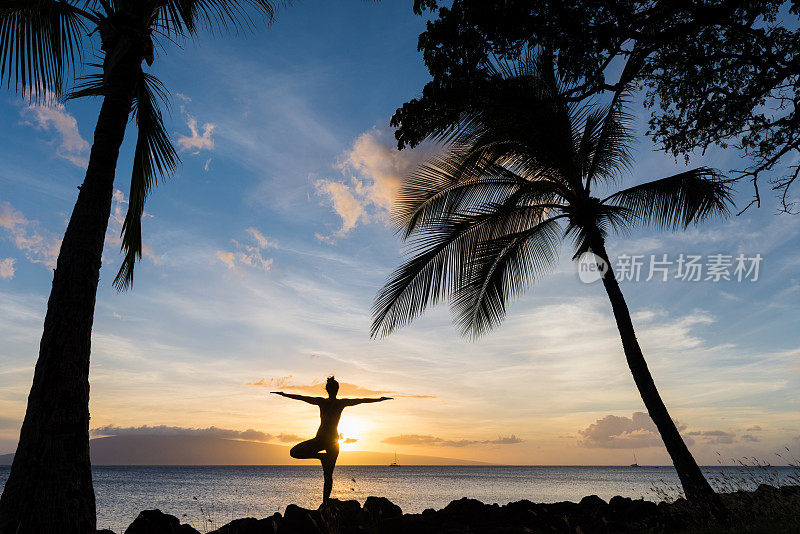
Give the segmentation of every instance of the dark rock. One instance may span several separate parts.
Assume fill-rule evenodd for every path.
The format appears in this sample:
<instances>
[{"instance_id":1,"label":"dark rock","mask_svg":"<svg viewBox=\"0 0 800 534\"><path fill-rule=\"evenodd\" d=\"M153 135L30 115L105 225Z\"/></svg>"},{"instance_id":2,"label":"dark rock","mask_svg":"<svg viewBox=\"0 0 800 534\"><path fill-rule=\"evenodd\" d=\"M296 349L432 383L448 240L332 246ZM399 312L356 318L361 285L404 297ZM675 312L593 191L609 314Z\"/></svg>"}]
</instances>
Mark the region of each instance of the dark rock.
<instances>
[{"instance_id":1,"label":"dark rock","mask_svg":"<svg viewBox=\"0 0 800 534\"><path fill-rule=\"evenodd\" d=\"M199 532L189 525L180 523L177 517L164 513L157 509L142 511L125 531L125 534L199 534Z\"/></svg>"},{"instance_id":2,"label":"dark rock","mask_svg":"<svg viewBox=\"0 0 800 534\"><path fill-rule=\"evenodd\" d=\"M548 504L550 512L562 516L574 514L580 512L580 505L573 502L567 501L563 501L559 502Z\"/></svg>"},{"instance_id":3,"label":"dark rock","mask_svg":"<svg viewBox=\"0 0 800 534\"><path fill-rule=\"evenodd\" d=\"M627 524L639 523L656 517L658 513L658 508L655 502L640 500L631 500L623 506L619 507L616 511L616 519Z\"/></svg>"},{"instance_id":4,"label":"dark rock","mask_svg":"<svg viewBox=\"0 0 800 534\"><path fill-rule=\"evenodd\" d=\"M337 499L329 499L328 503L323 503L319 508L320 516L327 522L332 522L347 524L357 523L362 510L359 502L355 500L351 500L341 501Z\"/></svg>"},{"instance_id":5,"label":"dark rock","mask_svg":"<svg viewBox=\"0 0 800 534\"><path fill-rule=\"evenodd\" d=\"M585 507L589 509L595 509L607 506L607 503L603 499L596 495L590 495L582 498L578 505Z\"/></svg>"},{"instance_id":6,"label":"dark rock","mask_svg":"<svg viewBox=\"0 0 800 534\"><path fill-rule=\"evenodd\" d=\"M794 485L788 485L780 488L781 494L786 497L800 495L800 486Z\"/></svg>"},{"instance_id":7,"label":"dark rock","mask_svg":"<svg viewBox=\"0 0 800 534\"><path fill-rule=\"evenodd\" d=\"M234 520L209 534L276 534L278 530L278 522L280 519L280 514L276 514L269 518L260 519L250 518L243 518Z\"/></svg>"},{"instance_id":8,"label":"dark rock","mask_svg":"<svg viewBox=\"0 0 800 534\"><path fill-rule=\"evenodd\" d=\"M455 534L568 533L629 534L648 532L668 534L699 531L716 532L720 524L707 514L699 514L697 506L681 498L671 503L659 503L616 496L607 503L595 494L584 498L579 502L535 503L528 501L520 501L502 506L465 498L453 501L441 510L427 509L420 514L403 514L400 508L385 498L369 497L362 508L358 502L331 500L317 510L304 509L294 505L287 507L284 518L277 514L270 518L260 520L249 518L236 520L210 534ZM777 488L764 485L753 491L738 491L720 495L737 524L745 526L769 525L770 530L751 530L755 532L800 532L800 520L796 512L800 507L800 485ZM199 534L188 525L179 525L178 519L153 509L141 513L124 534ZM113 534L110 530L97 534Z\"/></svg>"},{"instance_id":9,"label":"dark rock","mask_svg":"<svg viewBox=\"0 0 800 534\"><path fill-rule=\"evenodd\" d=\"M763 499L773 500L774 499L779 498L780 491L777 487L765 484L760 484L757 488L754 493L756 498Z\"/></svg>"},{"instance_id":10,"label":"dark rock","mask_svg":"<svg viewBox=\"0 0 800 534\"><path fill-rule=\"evenodd\" d=\"M278 530L279 534L321 534L326 532L323 529L320 513L318 511L305 509L291 503L287 508Z\"/></svg>"},{"instance_id":11,"label":"dark rock","mask_svg":"<svg viewBox=\"0 0 800 534\"><path fill-rule=\"evenodd\" d=\"M620 509L624 507L629 505L633 500L630 498L618 496L613 496L610 500L608 504L613 509Z\"/></svg>"},{"instance_id":12,"label":"dark rock","mask_svg":"<svg viewBox=\"0 0 800 534\"><path fill-rule=\"evenodd\" d=\"M499 506L488 505L474 499L464 498L451 502L443 509L437 513L437 520L441 522L438 526L445 531L477 530L482 531L489 529L496 531L507 524L506 518Z\"/></svg>"},{"instance_id":13,"label":"dark rock","mask_svg":"<svg viewBox=\"0 0 800 534\"><path fill-rule=\"evenodd\" d=\"M367 516L373 523L385 520L398 518L403 516L402 510L399 506L393 503L385 497L379 497L369 496L364 503L363 509Z\"/></svg>"},{"instance_id":14,"label":"dark rock","mask_svg":"<svg viewBox=\"0 0 800 534\"><path fill-rule=\"evenodd\" d=\"M541 518L545 515L539 510L537 505L527 500L523 500L507 504L503 509L508 522L511 525L519 527L531 527L541 523Z\"/></svg>"},{"instance_id":15,"label":"dark rock","mask_svg":"<svg viewBox=\"0 0 800 534\"><path fill-rule=\"evenodd\" d=\"M485 510L488 506L478 500L466 498L463 498L458 500L452 501L442 510L442 514L446 515L450 521L460 524L472 524L476 522L484 522L486 518Z\"/></svg>"}]
</instances>

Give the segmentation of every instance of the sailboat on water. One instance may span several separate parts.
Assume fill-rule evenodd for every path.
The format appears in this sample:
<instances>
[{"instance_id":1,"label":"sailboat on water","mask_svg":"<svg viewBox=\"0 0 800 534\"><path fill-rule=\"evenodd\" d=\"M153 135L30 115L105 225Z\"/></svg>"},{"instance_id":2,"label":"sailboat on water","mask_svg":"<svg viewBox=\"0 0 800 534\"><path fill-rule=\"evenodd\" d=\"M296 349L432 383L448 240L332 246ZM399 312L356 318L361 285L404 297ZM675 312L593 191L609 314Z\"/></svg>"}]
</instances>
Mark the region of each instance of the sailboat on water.
<instances>
[{"instance_id":1,"label":"sailboat on water","mask_svg":"<svg viewBox=\"0 0 800 534\"><path fill-rule=\"evenodd\" d=\"M637 460L635 451L633 452L634 458L634 463L630 464L630 467L640 467Z\"/></svg>"},{"instance_id":2,"label":"sailboat on water","mask_svg":"<svg viewBox=\"0 0 800 534\"><path fill-rule=\"evenodd\" d=\"M398 464L397 455L395 451L394 459L389 465L389 467L399 467L399 462Z\"/></svg>"}]
</instances>

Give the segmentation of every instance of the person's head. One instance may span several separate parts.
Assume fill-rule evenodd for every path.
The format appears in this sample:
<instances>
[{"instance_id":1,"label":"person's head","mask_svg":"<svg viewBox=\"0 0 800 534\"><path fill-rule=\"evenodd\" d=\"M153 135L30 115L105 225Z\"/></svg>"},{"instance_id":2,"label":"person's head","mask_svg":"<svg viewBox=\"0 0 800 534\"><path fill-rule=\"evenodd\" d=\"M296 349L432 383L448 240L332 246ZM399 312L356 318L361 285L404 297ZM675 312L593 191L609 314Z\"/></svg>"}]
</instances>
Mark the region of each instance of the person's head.
<instances>
[{"instance_id":1,"label":"person's head","mask_svg":"<svg viewBox=\"0 0 800 534\"><path fill-rule=\"evenodd\" d=\"M325 388L328 393L330 398L335 398L339 390L339 385L338 381L333 376L329 376L327 380Z\"/></svg>"}]
</instances>

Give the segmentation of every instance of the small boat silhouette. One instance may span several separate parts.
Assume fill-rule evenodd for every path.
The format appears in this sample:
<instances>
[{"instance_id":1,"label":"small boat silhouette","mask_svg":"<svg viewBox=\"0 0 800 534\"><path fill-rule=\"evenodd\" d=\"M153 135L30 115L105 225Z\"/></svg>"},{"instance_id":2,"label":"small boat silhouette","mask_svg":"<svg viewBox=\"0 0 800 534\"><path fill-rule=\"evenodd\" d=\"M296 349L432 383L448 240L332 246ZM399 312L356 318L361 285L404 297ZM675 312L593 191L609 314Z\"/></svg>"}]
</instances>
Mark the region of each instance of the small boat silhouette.
<instances>
[{"instance_id":1,"label":"small boat silhouette","mask_svg":"<svg viewBox=\"0 0 800 534\"><path fill-rule=\"evenodd\" d=\"M640 467L638 463L637 464L637 460L636 455L634 450L634 463L630 464L630 467Z\"/></svg>"},{"instance_id":2,"label":"small boat silhouette","mask_svg":"<svg viewBox=\"0 0 800 534\"><path fill-rule=\"evenodd\" d=\"M395 451L395 454L394 459L389 465L389 467L399 467L399 465L397 459L397 455Z\"/></svg>"}]
</instances>

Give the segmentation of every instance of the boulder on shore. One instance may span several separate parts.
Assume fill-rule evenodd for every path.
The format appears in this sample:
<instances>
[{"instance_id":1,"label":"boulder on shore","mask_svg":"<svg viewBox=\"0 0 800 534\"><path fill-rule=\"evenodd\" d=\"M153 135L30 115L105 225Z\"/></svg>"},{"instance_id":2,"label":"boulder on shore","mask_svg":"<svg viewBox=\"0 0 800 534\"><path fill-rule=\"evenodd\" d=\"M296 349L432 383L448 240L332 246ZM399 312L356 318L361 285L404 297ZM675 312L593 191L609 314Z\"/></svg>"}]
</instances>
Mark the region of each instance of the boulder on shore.
<instances>
[{"instance_id":1,"label":"boulder on shore","mask_svg":"<svg viewBox=\"0 0 800 534\"><path fill-rule=\"evenodd\" d=\"M278 531L278 526L281 519L281 515L277 513L270 517L262 519L258 519L250 517L246 518L236 519L214 531L208 534L276 534Z\"/></svg>"},{"instance_id":2,"label":"boulder on shore","mask_svg":"<svg viewBox=\"0 0 800 534\"><path fill-rule=\"evenodd\" d=\"M177 517L164 513L157 509L141 511L133 522L129 525L124 534L201 534L197 530L187 524L181 524Z\"/></svg>"}]
</instances>

